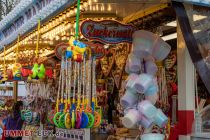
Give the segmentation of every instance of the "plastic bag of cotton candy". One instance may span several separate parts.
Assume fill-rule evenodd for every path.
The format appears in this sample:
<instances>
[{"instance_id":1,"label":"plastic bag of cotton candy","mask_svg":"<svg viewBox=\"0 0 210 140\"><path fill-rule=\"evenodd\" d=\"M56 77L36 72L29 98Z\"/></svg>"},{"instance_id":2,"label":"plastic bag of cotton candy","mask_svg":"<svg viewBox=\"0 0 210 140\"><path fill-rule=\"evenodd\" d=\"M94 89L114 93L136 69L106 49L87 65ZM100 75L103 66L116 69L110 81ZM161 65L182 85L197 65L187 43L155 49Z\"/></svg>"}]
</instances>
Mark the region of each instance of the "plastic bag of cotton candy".
<instances>
[{"instance_id":1,"label":"plastic bag of cotton candy","mask_svg":"<svg viewBox=\"0 0 210 140\"><path fill-rule=\"evenodd\" d=\"M132 53L137 57L142 58L146 58L151 56L158 61L161 61L167 57L171 49L170 45L167 43L157 35L152 33L152 32L147 31L143 30L139 30L139 31L134 32L133 37L133 42Z\"/></svg>"},{"instance_id":2,"label":"plastic bag of cotton candy","mask_svg":"<svg viewBox=\"0 0 210 140\"><path fill-rule=\"evenodd\" d=\"M153 72L150 74L154 74L157 69L154 62L155 60L157 61L161 61L165 59L168 55L171 49L170 45L163 40L157 35L147 31L141 30L134 32L133 37L133 46L131 52L127 60L125 71L128 73L134 73L139 74L141 69L141 67L140 62L141 64L144 59L148 70L148 73Z\"/></svg>"},{"instance_id":3,"label":"plastic bag of cotton candy","mask_svg":"<svg viewBox=\"0 0 210 140\"><path fill-rule=\"evenodd\" d=\"M126 109L125 114L123 118L122 117L122 122L125 127L130 128L140 125L146 128L151 127L154 123L160 127L164 127L167 123L168 119L164 113L159 109L154 106L158 98L158 87L156 74L158 70L157 66L155 61L161 61L166 58L172 48L158 36L148 31L141 30L137 31L133 34L133 47L131 52L128 57L125 70L129 75L126 86L126 90L125 94L121 99L121 105ZM139 100L139 95L144 94L146 100ZM148 138L152 138L152 134L143 137L143 139Z\"/></svg>"},{"instance_id":4,"label":"plastic bag of cotton candy","mask_svg":"<svg viewBox=\"0 0 210 140\"><path fill-rule=\"evenodd\" d=\"M131 107L138 103L139 99L139 94L144 94L145 98L146 99L147 99L153 104L155 104L157 99L158 99L158 89L157 78L149 74L147 74L143 73L139 75L133 73L131 74L130 74L127 80L126 89L124 96L123 95L120 101L122 106L125 108Z\"/></svg>"},{"instance_id":5,"label":"plastic bag of cotton candy","mask_svg":"<svg viewBox=\"0 0 210 140\"><path fill-rule=\"evenodd\" d=\"M136 127L137 125L141 125L146 128L149 128L153 125L151 124L155 124L162 128L163 127L167 124L168 119L164 113L159 109L156 108L150 101L146 100L140 102L136 105L127 109L126 108L125 115L122 119L122 122L125 127L130 128Z\"/></svg>"},{"instance_id":6,"label":"plastic bag of cotton candy","mask_svg":"<svg viewBox=\"0 0 210 140\"><path fill-rule=\"evenodd\" d=\"M127 80L126 90L125 94L121 99L121 104L124 108L132 106L138 102L138 94L144 94L146 99L150 101L154 104L155 104L158 97L157 92L158 94L158 87L156 75L156 74L158 70L155 60L160 61L166 58L169 53L170 53L171 47L158 36L150 32L142 30L140 30L133 33L133 45L132 50L128 57L125 70L129 74L129 78Z\"/></svg>"}]
</instances>

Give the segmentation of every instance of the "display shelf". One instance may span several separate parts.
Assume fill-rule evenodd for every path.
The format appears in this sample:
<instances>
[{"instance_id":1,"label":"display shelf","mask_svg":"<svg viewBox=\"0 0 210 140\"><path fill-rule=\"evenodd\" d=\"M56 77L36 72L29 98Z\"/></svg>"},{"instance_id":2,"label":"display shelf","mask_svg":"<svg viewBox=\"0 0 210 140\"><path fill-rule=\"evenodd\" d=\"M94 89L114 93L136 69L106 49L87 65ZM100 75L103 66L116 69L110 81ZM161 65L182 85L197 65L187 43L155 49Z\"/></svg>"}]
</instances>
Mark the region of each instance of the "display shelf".
<instances>
[{"instance_id":1,"label":"display shelf","mask_svg":"<svg viewBox=\"0 0 210 140\"><path fill-rule=\"evenodd\" d=\"M194 134L191 136L191 140L209 140L210 138L210 133L201 133L199 134Z\"/></svg>"}]
</instances>

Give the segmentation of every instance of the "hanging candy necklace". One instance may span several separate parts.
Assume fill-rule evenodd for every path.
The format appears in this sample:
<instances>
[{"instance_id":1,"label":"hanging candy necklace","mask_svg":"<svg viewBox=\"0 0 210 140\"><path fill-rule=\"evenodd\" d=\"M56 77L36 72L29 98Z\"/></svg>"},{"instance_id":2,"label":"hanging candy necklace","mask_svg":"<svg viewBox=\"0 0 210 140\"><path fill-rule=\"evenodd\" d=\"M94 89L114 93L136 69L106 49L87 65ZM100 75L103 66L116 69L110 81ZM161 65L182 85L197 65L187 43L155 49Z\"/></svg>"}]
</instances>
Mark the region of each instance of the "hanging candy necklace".
<instances>
[{"instance_id":1,"label":"hanging candy necklace","mask_svg":"<svg viewBox=\"0 0 210 140\"><path fill-rule=\"evenodd\" d=\"M80 112L81 98L80 100L81 96L81 66L80 68L81 64L82 63L77 63L77 71L78 69L77 74L78 74L77 77L77 84L78 82L77 88L78 86L77 91L77 101L76 116L76 127L75 128L79 129L81 124L81 116Z\"/></svg>"},{"instance_id":2,"label":"hanging candy necklace","mask_svg":"<svg viewBox=\"0 0 210 140\"><path fill-rule=\"evenodd\" d=\"M77 70L77 65L76 67L77 63L78 62L74 62L74 71L73 76L74 74L73 81L73 98L72 105L70 110L71 114L71 118L72 128L76 127L75 126L76 117L75 112L76 108L75 103L75 98L76 94L75 96L76 88L76 82L77 72L76 74Z\"/></svg>"},{"instance_id":3,"label":"hanging candy necklace","mask_svg":"<svg viewBox=\"0 0 210 140\"><path fill-rule=\"evenodd\" d=\"M88 68L87 75L87 84L85 84L86 94L86 96L85 103L86 101L85 106L86 104L85 109L86 114L87 112L88 118L88 123L87 128L92 128L94 124L94 116L92 112L93 112L91 106L90 108L89 100L91 99L90 95L91 91L90 92L91 85L90 87L91 77L90 79L91 75L91 63L90 59L87 63ZM91 56L91 51L88 53L90 53L89 56ZM86 64L84 65L85 67L86 70ZM86 80L86 75L85 78Z\"/></svg>"},{"instance_id":4,"label":"hanging candy necklace","mask_svg":"<svg viewBox=\"0 0 210 140\"><path fill-rule=\"evenodd\" d=\"M67 95L68 96L67 99L68 99L67 104L67 110L66 110L67 112L65 116L65 126L67 129L71 128L71 116L70 112L71 102L71 98L70 100L71 96L71 83L72 85L71 81L72 83L71 79L72 73L71 74L72 70L72 62L70 58L69 63L69 68L67 68L67 82L66 80Z\"/></svg>"},{"instance_id":5,"label":"hanging candy necklace","mask_svg":"<svg viewBox=\"0 0 210 140\"><path fill-rule=\"evenodd\" d=\"M82 79L83 83L83 90L82 94L83 92L82 99L82 105L80 109L80 111L82 115L82 118L81 116L82 120L80 128L81 127L82 128L86 128L88 125L89 121L89 117L88 112L87 114L84 110L85 104L85 87L86 89L85 85L86 73L86 65L85 67L86 63L86 58L84 55L83 64L83 70L82 68L83 72L82 71L83 75L82 74L83 77L83 81Z\"/></svg>"},{"instance_id":6,"label":"hanging candy necklace","mask_svg":"<svg viewBox=\"0 0 210 140\"><path fill-rule=\"evenodd\" d=\"M63 60L64 62L64 58L62 56L61 65L61 69L59 81L58 88L57 100L56 105L56 112L57 112L54 116L53 121L56 126L59 127L59 118L62 113L61 110L62 112L63 106L62 91L63 91L62 87L63 83L63 76L64 64ZM61 98L60 95L60 91L61 93Z\"/></svg>"},{"instance_id":7,"label":"hanging candy necklace","mask_svg":"<svg viewBox=\"0 0 210 140\"><path fill-rule=\"evenodd\" d=\"M66 57L65 60L65 68L63 74L62 89L63 99L62 97L63 101L63 112L59 118L59 124L60 128L65 128L65 118L67 110L67 99L68 101L67 96L67 77L68 71L67 73L68 69L68 62ZM64 85L65 87L65 92L64 89Z\"/></svg>"}]
</instances>

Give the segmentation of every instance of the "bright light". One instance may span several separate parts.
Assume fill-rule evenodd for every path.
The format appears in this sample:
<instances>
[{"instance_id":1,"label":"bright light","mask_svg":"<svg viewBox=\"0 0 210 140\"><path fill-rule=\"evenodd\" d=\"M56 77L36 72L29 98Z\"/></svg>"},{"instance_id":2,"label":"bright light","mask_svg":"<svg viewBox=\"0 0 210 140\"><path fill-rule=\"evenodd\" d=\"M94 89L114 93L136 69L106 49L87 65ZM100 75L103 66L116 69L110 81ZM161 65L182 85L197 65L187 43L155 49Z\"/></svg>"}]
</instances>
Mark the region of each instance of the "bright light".
<instances>
[{"instance_id":1,"label":"bright light","mask_svg":"<svg viewBox=\"0 0 210 140\"><path fill-rule=\"evenodd\" d=\"M164 36L161 38L165 41L175 39L177 38L177 33L175 33L165 36Z\"/></svg>"},{"instance_id":2,"label":"bright light","mask_svg":"<svg viewBox=\"0 0 210 140\"><path fill-rule=\"evenodd\" d=\"M197 33L201 31L202 30L193 30L193 33Z\"/></svg>"},{"instance_id":3,"label":"bright light","mask_svg":"<svg viewBox=\"0 0 210 140\"><path fill-rule=\"evenodd\" d=\"M166 26L177 27L177 22L175 21L174 21L167 23Z\"/></svg>"},{"instance_id":4,"label":"bright light","mask_svg":"<svg viewBox=\"0 0 210 140\"><path fill-rule=\"evenodd\" d=\"M109 47L108 43L107 45L106 43L104 46L105 49L108 49Z\"/></svg>"},{"instance_id":5,"label":"bright light","mask_svg":"<svg viewBox=\"0 0 210 140\"><path fill-rule=\"evenodd\" d=\"M195 14L194 16L193 14L193 21L196 21L201 20L207 18L207 16L199 15Z\"/></svg>"},{"instance_id":6,"label":"bright light","mask_svg":"<svg viewBox=\"0 0 210 140\"><path fill-rule=\"evenodd\" d=\"M112 9L111 5L108 5L108 9L106 10L111 11Z\"/></svg>"}]
</instances>

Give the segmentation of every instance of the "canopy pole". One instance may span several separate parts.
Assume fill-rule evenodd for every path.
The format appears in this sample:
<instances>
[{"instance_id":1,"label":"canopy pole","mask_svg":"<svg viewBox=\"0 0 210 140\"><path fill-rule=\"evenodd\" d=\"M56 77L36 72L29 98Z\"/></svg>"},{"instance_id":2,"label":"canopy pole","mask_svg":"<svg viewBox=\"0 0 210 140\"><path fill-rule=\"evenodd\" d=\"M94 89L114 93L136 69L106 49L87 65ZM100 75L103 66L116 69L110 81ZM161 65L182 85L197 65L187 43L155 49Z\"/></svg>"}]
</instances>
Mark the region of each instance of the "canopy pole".
<instances>
[{"instance_id":1,"label":"canopy pole","mask_svg":"<svg viewBox=\"0 0 210 140\"><path fill-rule=\"evenodd\" d=\"M13 81L13 98L15 102L17 102L18 94L18 81Z\"/></svg>"}]
</instances>

